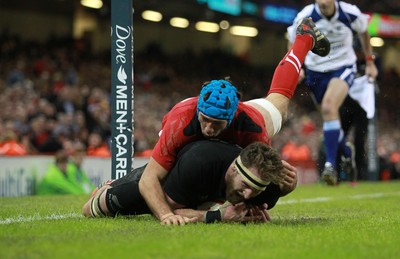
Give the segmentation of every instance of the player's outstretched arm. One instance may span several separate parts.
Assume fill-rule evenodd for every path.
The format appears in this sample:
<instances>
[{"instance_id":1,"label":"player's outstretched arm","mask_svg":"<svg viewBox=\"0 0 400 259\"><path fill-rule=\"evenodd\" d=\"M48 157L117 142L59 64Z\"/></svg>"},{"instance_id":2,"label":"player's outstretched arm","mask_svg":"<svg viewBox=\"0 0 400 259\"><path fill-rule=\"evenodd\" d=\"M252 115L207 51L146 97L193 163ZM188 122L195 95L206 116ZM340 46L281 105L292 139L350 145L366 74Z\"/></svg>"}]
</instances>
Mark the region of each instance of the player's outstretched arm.
<instances>
[{"instance_id":1,"label":"player's outstretched arm","mask_svg":"<svg viewBox=\"0 0 400 259\"><path fill-rule=\"evenodd\" d=\"M375 57L373 54L373 50L371 45L370 42L370 36L368 32L368 31L365 32L359 35L359 37L363 50L365 57L366 64L365 73L370 80L375 80L378 75L378 70L376 66L374 61Z\"/></svg>"},{"instance_id":2,"label":"player's outstretched arm","mask_svg":"<svg viewBox=\"0 0 400 259\"><path fill-rule=\"evenodd\" d=\"M141 194L145 200L148 206L155 216L160 220L161 224L170 225L185 225L185 220L182 216L174 214L167 201L163 190L161 186L161 180L165 178L168 172L159 164L152 158L150 158L148 165L147 165L139 182L139 190Z\"/></svg>"}]
</instances>

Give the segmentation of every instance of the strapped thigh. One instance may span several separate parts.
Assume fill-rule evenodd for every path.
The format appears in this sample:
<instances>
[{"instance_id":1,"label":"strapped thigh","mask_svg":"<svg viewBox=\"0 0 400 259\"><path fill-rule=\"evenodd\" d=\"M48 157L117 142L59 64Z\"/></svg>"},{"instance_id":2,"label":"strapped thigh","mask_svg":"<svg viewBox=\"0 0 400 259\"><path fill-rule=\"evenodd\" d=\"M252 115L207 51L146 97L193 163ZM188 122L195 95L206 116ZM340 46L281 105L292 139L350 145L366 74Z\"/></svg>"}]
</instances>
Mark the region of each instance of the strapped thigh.
<instances>
[{"instance_id":1,"label":"strapped thigh","mask_svg":"<svg viewBox=\"0 0 400 259\"><path fill-rule=\"evenodd\" d=\"M107 188L102 188L104 189L99 189L96 193L93 198L90 206L90 210L92 217L105 217L108 215L101 209L100 202L100 197L103 193L103 192L107 190Z\"/></svg>"},{"instance_id":2,"label":"strapped thigh","mask_svg":"<svg viewBox=\"0 0 400 259\"><path fill-rule=\"evenodd\" d=\"M248 102L252 102L259 105L269 113L271 118L274 130L273 134L272 136L276 135L280 130L281 129L282 121L282 115L278 109L276 108L274 104L264 98L261 98L257 99L253 99L248 101Z\"/></svg>"}]
</instances>

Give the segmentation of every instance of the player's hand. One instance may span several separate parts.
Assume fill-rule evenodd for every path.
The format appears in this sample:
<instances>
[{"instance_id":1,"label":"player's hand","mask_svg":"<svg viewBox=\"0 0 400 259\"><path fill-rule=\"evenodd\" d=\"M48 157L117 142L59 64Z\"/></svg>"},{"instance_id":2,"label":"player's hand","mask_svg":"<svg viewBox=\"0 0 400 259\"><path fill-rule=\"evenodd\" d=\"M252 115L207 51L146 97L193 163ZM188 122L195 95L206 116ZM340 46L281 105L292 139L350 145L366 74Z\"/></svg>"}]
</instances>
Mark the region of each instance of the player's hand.
<instances>
[{"instance_id":1,"label":"player's hand","mask_svg":"<svg viewBox=\"0 0 400 259\"><path fill-rule=\"evenodd\" d=\"M221 207L220 209L223 221L238 222L243 222L247 213L248 213L249 209L245 203L242 202L235 205L233 205L231 204L225 207Z\"/></svg>"},{"instance_id":2,"label":"player's hand","mask_svg":"<svg viewBox=\"0 0 400 259\"><path fill-rule=\"evenodd\" d=\"M246 217L248 220L254 222L254 221L267 222L271 221L271 218L267 210L268 206L265 202L263 205L258 205L260 206L254 205L250 205L250 209Z\"/></svg>"},{"instance_id":3,"label":"player's hand","mask_svg":"<svg viewBox=\"0 0 400 259\"><path fill-rule=\"evenodd\" d=\"M297 172L295 167L291 165L287 162L283 160L282 161L284 168L284 177L280 184L279 184L282 195L282 196L286 195L291 192L296 188L297 184Z\"/></svg>"},{"instance_id":4,"label":"player's hand","mask_svg":"<svg viewBox=\"0 0 400 259\"><path fill-rule=\"evenodd\" d=\"M160 220L160 223L163 225L184 225L187 223L193 222L194 219L190 219L190 218L179 215L173 214L174 213L170 213L163 215Z\"/></svg>"},{"instance_id":5,"label":"player's hand","mask_svg":"<svg viewBox=\"0 0 400 259\"><path fill-rule=\"evenodd\" d=\"M365 74L369 80L370 81L375 81L375 80L378 75L378 70L374 62L366 62L365 73Z\"/></svg>"}]
</instances>

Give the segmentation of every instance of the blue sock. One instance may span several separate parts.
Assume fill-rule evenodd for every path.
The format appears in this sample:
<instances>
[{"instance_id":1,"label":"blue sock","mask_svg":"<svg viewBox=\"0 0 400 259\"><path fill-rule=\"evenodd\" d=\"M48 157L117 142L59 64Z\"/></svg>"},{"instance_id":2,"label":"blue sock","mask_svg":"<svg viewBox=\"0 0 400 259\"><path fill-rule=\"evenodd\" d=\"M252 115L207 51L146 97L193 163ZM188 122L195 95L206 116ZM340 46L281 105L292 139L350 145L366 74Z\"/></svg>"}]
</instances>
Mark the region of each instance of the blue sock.
<instances>
[{"instance_id":1,"label":"blue sock","mask_svg":"<svg viewBox=\"0 0 400 259\"><path fill-rule=\"evenodd\" d=\"M326 156L326 162L328 162L332 164L332 165L336 170L336 162L337 154L339 146L339 139L341 128L340 121L338 120L334 120L332 121L328 121L323 123L324 142L325 146Z\"/></svg>"}]
</instances>

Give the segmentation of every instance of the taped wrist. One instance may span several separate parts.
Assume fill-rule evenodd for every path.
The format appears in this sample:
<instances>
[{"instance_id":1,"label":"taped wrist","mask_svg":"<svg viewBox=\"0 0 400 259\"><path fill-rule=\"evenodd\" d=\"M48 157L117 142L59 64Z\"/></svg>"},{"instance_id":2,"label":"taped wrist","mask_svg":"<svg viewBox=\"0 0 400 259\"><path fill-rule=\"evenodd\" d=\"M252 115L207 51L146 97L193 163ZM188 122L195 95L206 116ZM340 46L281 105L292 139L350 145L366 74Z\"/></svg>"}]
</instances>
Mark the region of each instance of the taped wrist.
<instances>
[{"instance_id":1,"label":"taped wrist","mask_svg":"<svg viewBox=\"0 0 400 259\"><path fill-rule=\"evenodd\" d=\"M205 223L213 223L222 221L222 214L220 210L215 210L217 211L207 211L205 217Z\"/></svg>"}]
</instances>

